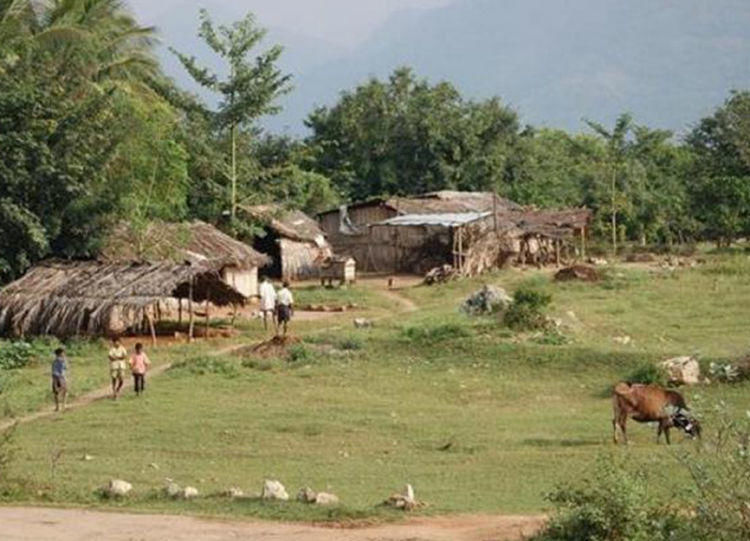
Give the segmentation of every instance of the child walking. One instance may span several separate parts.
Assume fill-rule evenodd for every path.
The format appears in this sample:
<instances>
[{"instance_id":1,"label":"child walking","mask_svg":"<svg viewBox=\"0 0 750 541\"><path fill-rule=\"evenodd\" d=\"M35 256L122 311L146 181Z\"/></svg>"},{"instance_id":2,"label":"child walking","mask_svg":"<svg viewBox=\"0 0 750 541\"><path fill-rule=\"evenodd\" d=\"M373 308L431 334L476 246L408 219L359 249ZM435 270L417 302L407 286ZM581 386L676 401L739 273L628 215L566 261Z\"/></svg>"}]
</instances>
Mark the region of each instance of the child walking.
<instances>
[{"instance_id":1,"label":"child walking","mask_svg":"<svg viewBox=\"0 0 750 541\"><path fill-rule=\"evenodd\" d=\"M67 380L66 376L67 368L67 361L64 348L59 348L55 350L55 357L52 363L51 371L52 383L52 387L55 403L55 411L60 411L61 405L64 411L66 402L67 390Z\"/></svg>"},{"instance_id":2,"label":"child walking","mask_svg":"<svg viewBox=\"0 0 750 541\"><path fill-rule=\"evenodd\" d=\"M145 375L151 363L150 360L144 351L142 343L137 343L135 346L135 350L130 359L130 365L134 380L134 387L136 395L140 395L145 389Z\"/></svg>"}]
</instances>

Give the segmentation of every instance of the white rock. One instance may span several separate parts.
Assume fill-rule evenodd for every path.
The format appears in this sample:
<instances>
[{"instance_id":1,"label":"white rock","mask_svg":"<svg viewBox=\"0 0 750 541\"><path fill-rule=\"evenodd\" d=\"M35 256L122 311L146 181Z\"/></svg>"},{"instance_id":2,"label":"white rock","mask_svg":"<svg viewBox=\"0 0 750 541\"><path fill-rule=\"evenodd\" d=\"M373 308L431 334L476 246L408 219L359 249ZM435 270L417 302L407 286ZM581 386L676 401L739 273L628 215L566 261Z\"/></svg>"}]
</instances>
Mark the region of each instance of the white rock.
<instances>
[{"instance_id":1,"label":"white rock","mask_svg":"<svg viewBox=\"0 0 750 541\"><path fill-rule=\"evenodd\" d=\"M179 498L182 494L182 488L177 484L171 481L165 488L165 492L169 497L174 498Z\"/></svg>"},{"instance_id":2,"label":"white rock","mask_svg":"<svg viewBox=\"0 0 750 541\"><path fill-rule=\"evenodd\" d=\"M624 335L626 336L618 336L613 338L613 341L621 345L628 345L632 342L632 338L630 336Z\"/></svg>"},{"instance_id":3,"label":"white rock","mask_svg":"<svg viewBox=\"0 0 750 541\"><path fill-rule=\"evenodd\" d=\"M107 493L111 496L118 497L123 497L127 495L132 489L132 485L124 480L114 479L109 482L107 489Z\"/></svg>"},{"instance_id":4,"label":"white rock","mask_svg":"<svg viewBox=\"0 0 750 541\"><path fill-rule=\"evenodd\" d=\"M272 499L284 501L288 501L289 497L283 485L279 481L273 480L266 480L265 479L261 496L262 499Z\"/></svg>"},{"instance_id":5,"label":"white rock","mask_svg":"<svg viewBox=\"0 0 750 541\"><path fill-rule=\"evenodd\" d=\"M198 490L194 487L188 486L189 487L185 487L181 494L182 498L187 499L191 499L197 497L199 494Z\"/></svg>"},{"instance_id":6,"label":"white rock","mask_svg":"<svg viewBox=\"0 0 750 541\"><path fill-rule=\"evenodd\" d=\"M335 505L339 504L339 499L336 495L329 493L321 492L317 494L315 500L315 504L320 505Z\"/></svg>"},{"instance_id":7,"label":"white rock","mask_svg":"<svg viewBox=\"0 0 750 541\"><path fill-rule=\"evenodd\" d=\"M415 502L415 496L414 491L412 485L408 484L404 487L403 495L407 501Z\"/></svg>"},{"instance_id":8,"label":"white rock","mask_svg":"<svg viewBox=\"0 0 750 541\"><path fill-rule=\"evenodd\" d=\"M304 487L298 492L297 496L297 500L303 503L315 503L318 495L315 491L308 487Z\"/></svg>"},{"instance_id":9,"label":"white rock","mask_svg":"<svg viewBox=\"0 0 750 541\"><path fill-rule=\"evenodd\" d=\"M228 497L233 498L240 498L244 497L244 493L240 488L234 487L230 487L225 493Z\"/></svg>"},{"instance_id":10,"label":"white rock","mask_svg":"<svg viewBox=\"0 0 750 541\"><path fill-rule=\"evenodd\" d=\"M701 375L699 362L694 357L688 356L682 356L667 360L661 363L661 367L666 371L670 381L677 383L690 385L699 384Z\"/></svg>"},{"instance_id":11,"label":"white rock","mask_svg":"<svg viewBox=\"0 0 750 541\"><path fill-rule=\"evenodd\" d=\"M94 460L94 458L93 456L88 454L84 454L82 458L83 461L90 461Z\"/></svg>"},{"instance_id":12,"label":"white rock","mask_svg":"<svg viewBox=\"0 0 750 541\"><path fill-rule=\"evenodd\" d=\"M363 318L355 318L354 320L354 324L355 328L370 328L373 326L373 322L371 320Z\"/></svg>"}]
</instances>

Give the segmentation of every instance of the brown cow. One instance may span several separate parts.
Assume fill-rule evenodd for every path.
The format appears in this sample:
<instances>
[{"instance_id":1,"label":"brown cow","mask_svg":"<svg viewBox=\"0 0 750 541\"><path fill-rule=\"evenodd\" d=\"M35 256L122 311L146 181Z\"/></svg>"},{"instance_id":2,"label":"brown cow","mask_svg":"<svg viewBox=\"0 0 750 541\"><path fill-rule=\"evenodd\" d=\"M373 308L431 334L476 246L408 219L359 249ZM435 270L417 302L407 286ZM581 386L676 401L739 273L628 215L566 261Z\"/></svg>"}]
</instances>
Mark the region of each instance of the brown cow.
<instances>
[{"instance_id":1,"label":"brown cow","mask_svg":"<svg viewBox=\"0 0 750 541\"><path fill-rule=\"evenodd\" d=\"M691 415L682 396L678 392L665 389L659 385L634 384L622 382L615 386L613 394L613 441L617 443L617 427L620 427L625 444L627 443L626 424L628 417L638 422L657 422L657 444L663 431L667 444L670 444L669 429L674 426L679 427L692 437L700 436L700 425Z\"/></svg>"}]
</instances>

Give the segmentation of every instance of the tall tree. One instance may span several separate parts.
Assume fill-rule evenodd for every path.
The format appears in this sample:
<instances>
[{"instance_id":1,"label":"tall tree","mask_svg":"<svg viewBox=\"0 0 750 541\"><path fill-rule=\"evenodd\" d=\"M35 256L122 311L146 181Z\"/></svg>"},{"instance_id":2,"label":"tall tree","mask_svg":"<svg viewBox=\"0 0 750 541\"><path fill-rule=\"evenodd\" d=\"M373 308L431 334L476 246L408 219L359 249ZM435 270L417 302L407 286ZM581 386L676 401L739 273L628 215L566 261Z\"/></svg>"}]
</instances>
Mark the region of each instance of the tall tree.
<instances>
[{"instance_id":1,"label":"tall tree","mask_svg":"<svg viewBox=\"0 0 750 541\"><path fill-rule=\"evenodd\" d=\"M289 83L291 76L283 74L276 64L282 53L282 48L277 45L259 54L253 59L248 58L265 36L267 31L258 26L253 15L249 14L243 19L228 26L222 25L216 28L206 10L200 10L201 25L199 35L215 53L228 63L229 76L224 81L208 68L200 66L196 58L171 49L194 80L204 87L220 95L221 101L217 111L206 110L207 114L212 117L219 130L229 130L231 147L229 172L230 186L230 212L233 223L236 215L237 197L237 148L238 130L251 127L260 116L277 112L276 98L290 90Z\"/></svg>"},{"instance_id":2,"label":"tall tree","mask_svg":"<svg viewBox=\"0 0 750 541\"><path fill-rule=\"evenodd\" d=\"M617 256L617 239L618 235L617 220L618 208L621 204L618 197L618 185L624 188L627 183L628 169L628 137L633 127L633 120L631 114L625 113L618 117L613 128L609 130L601 124L587 120L586 122L591 129L606 141L607 151L607 161L606 165L611 195L611 230L613 255Z\"/></svg>"}]
</instances>

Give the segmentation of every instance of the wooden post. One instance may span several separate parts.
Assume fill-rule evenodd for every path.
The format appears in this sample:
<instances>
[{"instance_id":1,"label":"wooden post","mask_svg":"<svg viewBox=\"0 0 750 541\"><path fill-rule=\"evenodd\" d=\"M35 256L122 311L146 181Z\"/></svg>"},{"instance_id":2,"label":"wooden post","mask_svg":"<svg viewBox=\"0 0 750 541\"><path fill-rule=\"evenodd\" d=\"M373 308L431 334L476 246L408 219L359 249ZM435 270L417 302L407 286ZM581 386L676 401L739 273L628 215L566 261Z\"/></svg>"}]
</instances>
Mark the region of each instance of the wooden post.
<instances>
[{"instance_id":1,"label":"wooden post","mask_svg":"<svg viewBox=\"0 0 750 541\"><path fill-rule=\"evenodd\" d=\"M152 347L155 347L157 343L156 332L155 330L154 319L152 314L148 307L146 309L146 315L149 325L150 333L151 335Z\"/></svg>"},{"instance_id":2,"label":"wooden post","mask_svg":"<svg viewBox=\"0 0 750 541\"><path fill-rule=\"evenodd\" d=\"M192 342L194 338L194 312L193 308L194 284L194 277L191 276L189 284L188 308L189 312L189 322L188 341Z\"/></svg>"},{"instance_id":3,"label":"wooden post","mask_svg":"<svg viewBox=\"0 0 750 541\"><path fill-rule=\"evenodd\" d=\"M586 259L586 226L583 226L581 230L581 253L582 259Z\"/></svg>"},{"instance_id":4,"label":"wooden post","mask_svg":"<svg viewBox=\"0 0 750 541\"><path fill-rule=\"evenodd\" d=\"M458 231L459 236L458 239L458 269L460 273L463 271L463 228L459 226Z\"/></svg>"},{"instance_id":5,"label":"wooden post","mask_svg":"<svg viewBox=\"0 0 750 541\"><path fill-rule=\"evenodd\" d=\"M205 337L207 341L209 337L210 317L210 295L207 295L206 303L205 322Z\"/></svg>"}]
</instances>

